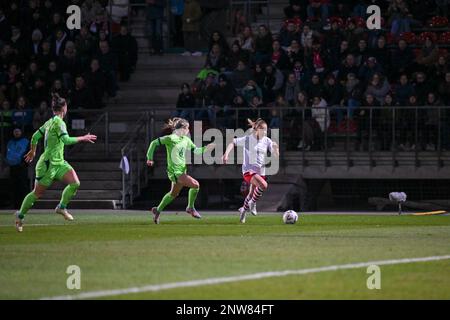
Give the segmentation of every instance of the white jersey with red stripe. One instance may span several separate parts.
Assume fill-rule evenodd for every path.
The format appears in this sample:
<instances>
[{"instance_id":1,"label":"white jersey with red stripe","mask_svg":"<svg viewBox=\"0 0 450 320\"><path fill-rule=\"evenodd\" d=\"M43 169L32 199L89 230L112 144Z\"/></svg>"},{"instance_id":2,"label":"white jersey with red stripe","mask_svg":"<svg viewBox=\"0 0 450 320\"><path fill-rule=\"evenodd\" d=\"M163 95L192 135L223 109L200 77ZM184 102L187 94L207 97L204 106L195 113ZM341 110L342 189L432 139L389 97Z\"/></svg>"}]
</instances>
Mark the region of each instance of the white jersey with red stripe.
<instances>
[{"instance_id":1,"label":"white jersey with red stripe","mask_svg":"<svg viewBox=\"0 0 450 320\"><path fill-rule=\"evenodd\" d=\"M239 138L235 138L233 141L236 146L243 147L243 161L242 170L243 174L248 172L251 173L255 173L265 177L265 162L268 151L273 152L273 143L271 139L267 137L264 137L260 139L257 139L254 134L252 134Z\"/></svg>"}]
</instances>

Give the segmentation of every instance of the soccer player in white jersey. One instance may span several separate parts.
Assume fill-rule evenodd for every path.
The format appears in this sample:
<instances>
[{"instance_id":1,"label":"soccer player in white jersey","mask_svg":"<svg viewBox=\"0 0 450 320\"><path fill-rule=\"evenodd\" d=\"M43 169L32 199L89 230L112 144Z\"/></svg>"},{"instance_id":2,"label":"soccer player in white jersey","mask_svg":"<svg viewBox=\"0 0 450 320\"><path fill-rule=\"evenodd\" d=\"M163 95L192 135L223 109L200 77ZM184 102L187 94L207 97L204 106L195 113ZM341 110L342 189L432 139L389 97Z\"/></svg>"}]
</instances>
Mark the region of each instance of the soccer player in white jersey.
<instances>
[{"instance_id":1,"label":"soccer player in white jersey","mask_svg":"<svg viewBox=\"0 0 450 320\"><path fill-rule=\"evenodd\" d=\"M223 163L227 164L229 153L237 146L243 146L243 163L242 167L243 177L246 182L250 184L250 190L244 202L243 206L239 209L240 215L240 222L245 223L246 219L246 215L249 210L252 215L257 215L256 203L268 186L265 174L265 159L268 152L278 157L279 155L279 148L277 144L267 137L267 133L268 127L266 122L260 118L255 121L248 119L249 124L252 128L252 134L240 138L236 138L228 145L223 158Z\"/></svg>"}]
</instances>

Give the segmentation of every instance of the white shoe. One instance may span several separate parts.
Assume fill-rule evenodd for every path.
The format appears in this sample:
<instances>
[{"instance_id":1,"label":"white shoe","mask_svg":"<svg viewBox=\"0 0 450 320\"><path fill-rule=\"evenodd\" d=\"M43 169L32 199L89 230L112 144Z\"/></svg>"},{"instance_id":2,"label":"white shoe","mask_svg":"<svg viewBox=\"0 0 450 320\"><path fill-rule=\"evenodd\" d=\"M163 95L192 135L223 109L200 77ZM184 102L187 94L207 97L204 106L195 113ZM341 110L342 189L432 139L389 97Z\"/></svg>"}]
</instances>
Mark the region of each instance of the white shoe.
<instances>
[{"instance_id":1,"label":"white shoe","mask_svg":"<svg viewBox=\"0 0 450 320\"><path fill-rule=\"evenodd\" d=\"M59 214L63 216L65 220L69 221L73 221L74 219L72 215L66 210L68 209L62 209L58 206L57 208L56 206L55 213L58 214Z\"/></svg>"},{"instance_id":2,"label":"white shoe","mask_svg":"<svg viewBox=\"0 0 450 320\"><path fill-rule=\"evenodd\" d=\"M242 206L241 208L239 208L240 217L240 221L243 225L246 221L246 211Z\"/></svg>"},{"instance_id":3,"label":"white shoe","mask_svg":"<svg viewBox=\"0 0 450 320\"><path fill-rule=\"evenodd\" d=\"M249 200L248 206L249 204L250 213L254 216L256 216L258 214L256 208L256 202L250 201Z\"/></svg>"},{"instance_id":4,"label":"white shoe","mask_svg":"<svg viewBox=\"0 0 450 320\"><path fill-rule=\"evenodd\" d=\"M182 56L186 56L184 57L191 56L191 52L187 51L185 51L185 52L180 55Z\"/></svg>"},{"instance_id":5,"label":"white shoe","mask_svg":"<svg viewBox=\"0 0 450 320\"><path fill-rule=\"evenodd\" d=\"M22 232L23 230L23 219L20 219L19 216L20 212L18 211L14 214L15 216L15 225L16 229L18 232Z\"/></svg>"},{"instance_id":6,"label":"white shoe","mask_svg":"<svg viewBox=\"0 0 450 320\"><path fill-rule=\"evenodd\" d=\"M192 56L197 57L199 57L203 55L202 52L198 51L197 51L193 53L192 52Z\"/></svg>"}]
</instances>

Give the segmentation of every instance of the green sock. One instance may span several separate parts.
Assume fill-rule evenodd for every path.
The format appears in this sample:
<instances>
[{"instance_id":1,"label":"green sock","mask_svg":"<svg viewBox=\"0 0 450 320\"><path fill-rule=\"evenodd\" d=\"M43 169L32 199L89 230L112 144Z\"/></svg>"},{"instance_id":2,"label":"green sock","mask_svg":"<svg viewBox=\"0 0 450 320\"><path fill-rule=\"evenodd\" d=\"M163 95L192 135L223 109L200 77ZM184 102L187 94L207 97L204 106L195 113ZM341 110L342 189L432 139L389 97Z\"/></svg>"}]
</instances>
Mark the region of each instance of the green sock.
<instances>
[{"instance_id":1,"label":"green sock","mask_svg":"<svg viewBox=\"0 0 450 320\"><path fill-rule=\"evenodd\" d=\"M192 188L189 190L188 197L188 208L194 208L195 203L197 196L199 192L199 188Z\"/></svg>"},{"instance_id":2,"label":"green sock","mask_svg":"<svg viewBox=\"0 0 450 320\"><path fill-rule=\"evenodd\" d=\"M162 212L165 208L165 207L171 203L174 199L170 193L170 192L164 196L159 205L157 208L158 212Z\"/></svg>"},{"instance_id":3,"label":"green sock","mask_svg":"<svg viewBox=\"0 0 450 320\"><path fill-rule=\"evenodd\" d=\"M74 195L75 195L80 186L80 183L74 183L67 185L65 189L63 191L61 200L59 206L61 209L65 209Z\"/></svg>"},{"instance_id":4,"label":"green sock","mask_svg":"<svg viewBox=\"0 0 450 320\"><path fill-rule=\"evenodd\" d=\"M21 206L19 216L20 219L24 219L25 214L26 214L33 205L37 198L34 192L30 192L24 199Z\"/></svg>"}]
</instances>

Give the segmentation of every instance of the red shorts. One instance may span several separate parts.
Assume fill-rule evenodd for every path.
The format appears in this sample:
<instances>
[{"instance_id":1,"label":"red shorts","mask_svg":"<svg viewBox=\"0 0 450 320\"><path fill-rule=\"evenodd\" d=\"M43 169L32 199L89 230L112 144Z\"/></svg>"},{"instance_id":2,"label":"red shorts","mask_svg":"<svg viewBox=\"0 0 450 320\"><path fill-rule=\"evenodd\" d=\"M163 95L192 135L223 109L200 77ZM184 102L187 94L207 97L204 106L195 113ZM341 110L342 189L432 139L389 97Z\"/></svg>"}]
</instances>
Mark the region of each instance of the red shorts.
<instances>
[{"instance_id":1,"label":"red shorts","mask_svg":"<svg viewBox=\"0 0 450 320\"><path fill-rule=\"evenodd\" d=\"M251 172L247 172L243 174L244 181L246 181L249 185L250 183L250 182L254 175L256 175L256 173ZM265 180L266 180L266 177L264 176L260 176Z\"/></svg>"}]
</instances>

